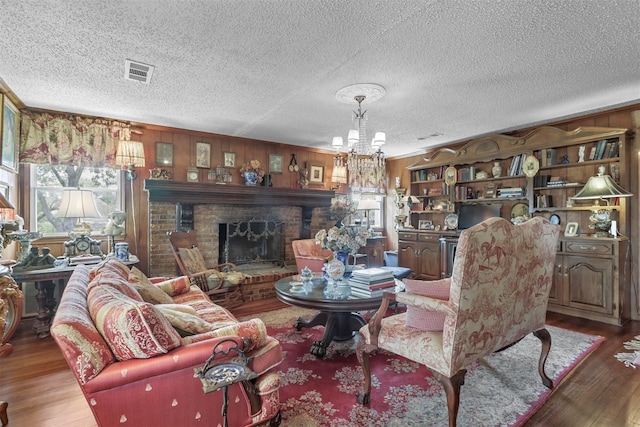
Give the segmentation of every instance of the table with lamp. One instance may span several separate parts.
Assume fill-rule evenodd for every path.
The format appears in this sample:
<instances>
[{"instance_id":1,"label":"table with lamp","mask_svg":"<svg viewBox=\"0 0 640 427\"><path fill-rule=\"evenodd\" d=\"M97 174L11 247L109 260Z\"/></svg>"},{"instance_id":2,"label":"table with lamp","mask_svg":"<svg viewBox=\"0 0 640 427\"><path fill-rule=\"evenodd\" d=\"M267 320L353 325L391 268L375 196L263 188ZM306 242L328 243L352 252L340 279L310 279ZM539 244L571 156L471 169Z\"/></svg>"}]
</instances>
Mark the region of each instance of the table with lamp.
<instances>
[{"instance_id":1,"label":"table with lamp","mask_svg":"<svg viewBox=\"0 0 640 427\"><path fill-rule=\"evenodd\" d=\"M71 240L64 242L65 252L64 257L59 257L53 266L36 262L35 252L28 248L33 240L23 241L32 259L27 258L16 264L13 269L12 277L19 284L34 282L37 293L35 297L38 305L38 312L34 320L33 327L39 338L48 337L50 325L57 302L55 295L55 289L58 284L61 293L72 274L76 266L80 264L90 264L100 262L104 257L101 247L101 242L91 237L91 227L83 219L101 217L97 209L92 190L74 189L64 189L59 209L55 216L62 219L75 221L75 227L69 234ZM137 264L138 259L132 254L125 263L129 265Z\"/></svg>"}]
</instances>

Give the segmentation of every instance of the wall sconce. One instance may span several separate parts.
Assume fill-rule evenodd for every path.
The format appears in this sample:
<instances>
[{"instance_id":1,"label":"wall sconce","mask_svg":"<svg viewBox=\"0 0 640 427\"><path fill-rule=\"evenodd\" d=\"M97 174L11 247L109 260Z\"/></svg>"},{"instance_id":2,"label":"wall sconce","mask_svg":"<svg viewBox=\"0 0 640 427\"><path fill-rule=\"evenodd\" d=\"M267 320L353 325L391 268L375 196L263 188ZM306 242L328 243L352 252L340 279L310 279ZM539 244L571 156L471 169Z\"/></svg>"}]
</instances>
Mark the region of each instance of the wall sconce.
<instances>
[{"instance_id":1,"label":"wall sconce","mask_svg":"<svg viewBox=\"0 0 640 427\"><path fill-rule=\"evenodd\" d=\"M342 184L347 184L347 169L344 163L344 158L337 154L334 158L334 166L331 178L331 183L337 183L337 186L331 186L330 189L331 190L341 189L340 188Z\"/></svg>"},{"instance_id":2,"label":"wall sconce","mask_svg":"<svg viewBox=\"0 0 640 427\"><path fill-rule=\"evenodd\" d=\"M119 140L118 148L116 156L116 164L127 171L127 179L132 181L136 178L135 167L145 167L145 156L143 142L127 140Z\"/></svg>"},{"instance_id":3,"label":"wall sconce","mask_svg":"<svg viewBox=\"0 0 640 427\"><path fill-rule=\"evenodd\" d=\"M576 195L571 198L574 200L595 200L590 218L591 223L590 228L595 229L595 233L596 237L608 237L612 222L610 216L610 209L608 199L623 197L629 197L633 195L618 185L609 175L605 175L605 166L598 166L598 175L590 177L585 185ZM603 207L599 204L600 200L606 203Z\"/></svg>"}]
</instances>

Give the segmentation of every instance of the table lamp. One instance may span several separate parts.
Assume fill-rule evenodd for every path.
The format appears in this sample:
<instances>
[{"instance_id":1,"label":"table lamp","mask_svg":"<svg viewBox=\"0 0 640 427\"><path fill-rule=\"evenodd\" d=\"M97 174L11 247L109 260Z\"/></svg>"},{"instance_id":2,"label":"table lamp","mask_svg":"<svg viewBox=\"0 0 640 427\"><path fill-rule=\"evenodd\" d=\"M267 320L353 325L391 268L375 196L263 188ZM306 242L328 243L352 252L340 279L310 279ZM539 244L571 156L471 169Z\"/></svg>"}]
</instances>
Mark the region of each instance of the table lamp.
<instances>
[{"instance_id":1,"label":"table lamp","mask_svg":"<svg viewBox=\"0 0 640 427\"><path fill-rule=\"evenodd\" d=\"M81 220L87 218L99 218L100 216L95 203L93 192L89 190L84 190L79 189L68 189L64 190L59 208L55 216L59 218L72 218L77 219L76 227L68 234L73 240L65 242L66 254L67 257L83 256L91 255L102 256L102 252L100 248L100 242L91 238L91 227Z\"/></svg>"},{"instance_id":2,"label":"table lamp","mask_svg":"<svg viewBox=\"0 0 640 427\"><path fill-rule=\"evenodd\" d=\"M370 224L369 211L374 210L379 210L379 204L376 200L370 199L361 199L358 204L357 209L363 211L364 216L366 221L366 227L368 231L370 228Z\"/></svg>"},{"instance_id":3,"label":"table lamp","mask_svg":"<svg viewBox=\"0 0 640 427\"><path fill-rule=\"evenodd\" d=\"M15 209L11 203L0 193L0 233L2 241L0 243L0 255L2 254L2 250L9 244L9 240L6 235L6 229L5 224L9 222L13 222L15 218Z\"/></svg>"},{"instance_id":4,"label":"table lamp","mask_svg":"<svg viewBox=\"0 0 640 427\"><path fill-rule=\"evenodd\" d=\"M576 195L571 198L574 200L595 200L590 219L591 223L590 228L596 229L595 237L608 237L611 226L610 209L609 199L623 197L629 197L633 195L618 185L609 175L605 175L605 166L598 166L598 175L590 177L585 185ZM600 200L606 203L604 206L600 205Z\"/></svg>"}]
</instances>

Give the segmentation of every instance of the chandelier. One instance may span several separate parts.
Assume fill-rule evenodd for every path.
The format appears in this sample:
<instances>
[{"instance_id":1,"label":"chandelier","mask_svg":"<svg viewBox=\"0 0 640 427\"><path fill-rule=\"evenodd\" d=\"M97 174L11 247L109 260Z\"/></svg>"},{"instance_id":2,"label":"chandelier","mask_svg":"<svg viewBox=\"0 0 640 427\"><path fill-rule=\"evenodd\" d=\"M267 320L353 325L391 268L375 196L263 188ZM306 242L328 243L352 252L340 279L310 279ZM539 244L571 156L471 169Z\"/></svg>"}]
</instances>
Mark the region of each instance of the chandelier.
<instances>
[{"instance_id":1,"label":"chandelier","mask_svg":"<svg viewBox=\"0 0 640 427\"><path fill-rule=\"evenodd\" d=\"M353 111L353 121L356 128L349 131L347 139L348 143L348 149L346 165L349 176L349 186L356 191L367 191L384 192L386 188L386 160L381 148L386 142L386 136L384 132L376 132L370 143L367 138L366 131L367 111L362 109L362 104L376 101L385 95L385 90L382 86L374 84L354 84L341 89L335 94L339 102L352 104L357 103L358 107L357 111ZM334 137L331 145L339 151L344 144L342 137Z\"/></svg>"}]
</instances>

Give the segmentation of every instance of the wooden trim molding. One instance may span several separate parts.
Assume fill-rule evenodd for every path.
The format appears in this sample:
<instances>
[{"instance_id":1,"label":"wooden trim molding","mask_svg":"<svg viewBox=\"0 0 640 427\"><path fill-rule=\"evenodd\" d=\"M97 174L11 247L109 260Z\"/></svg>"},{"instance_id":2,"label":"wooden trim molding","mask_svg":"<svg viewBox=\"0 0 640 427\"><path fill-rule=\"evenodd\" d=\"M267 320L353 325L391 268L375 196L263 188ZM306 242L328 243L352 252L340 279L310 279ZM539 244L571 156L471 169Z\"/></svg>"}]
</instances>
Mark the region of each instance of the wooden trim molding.
<instances>
[{"instance_id":1,"label":"wooden trim molding","mask_svg":"<svg viewBox=\"0 0 640 427\"><path fill-rule=\"evenodd\" d=\"M144 181L144 189L149 193L149 202L193 203L200 204L228 204L251 205L281 205L311 207L329 207L336 191L318 190L308 190L270 187L233 185L219 185L208 183L200 183L182 182L170 180L157 180L149 179Z\"/></svg>"}]
</instances>

